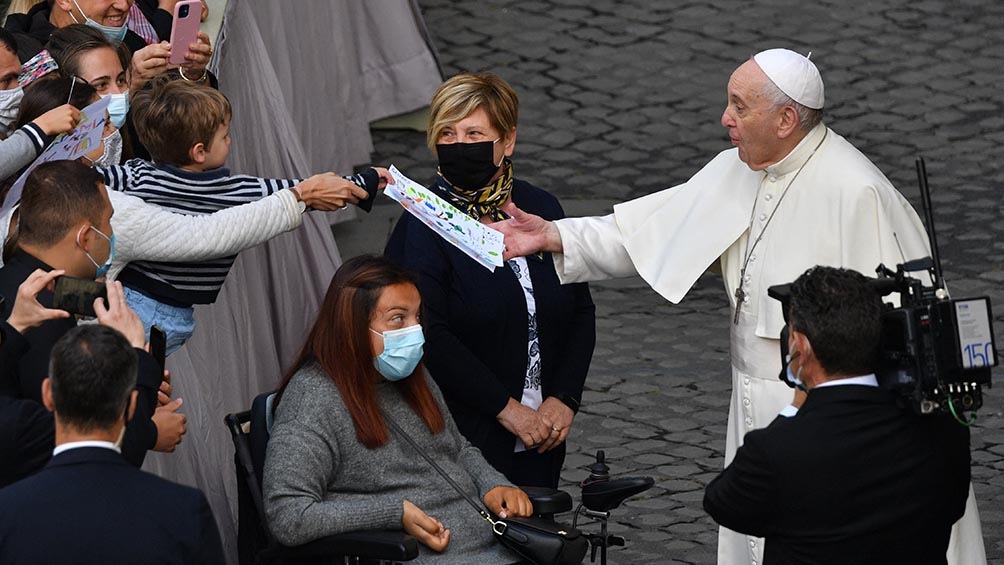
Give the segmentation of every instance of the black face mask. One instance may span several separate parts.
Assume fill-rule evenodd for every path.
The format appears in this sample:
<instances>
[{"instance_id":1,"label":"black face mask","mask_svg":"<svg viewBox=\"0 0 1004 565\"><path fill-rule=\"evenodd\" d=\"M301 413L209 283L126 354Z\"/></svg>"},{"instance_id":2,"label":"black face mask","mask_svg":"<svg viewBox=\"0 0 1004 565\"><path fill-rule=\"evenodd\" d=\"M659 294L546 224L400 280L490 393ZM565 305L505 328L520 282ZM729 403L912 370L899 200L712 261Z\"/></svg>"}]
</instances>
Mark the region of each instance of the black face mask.
<instances>
[{"instance_id":1,"label":"black face mask","mask_svg":"<svg viewBox=\"0 0 1004 565\"><path fill-rule=\"evenodd\" d=\"M449 183L458 188L470 190L476 190L487 186L501 164L494 164L494 142L487 142L467 143L437 144L436 148L439 161L439 169L441 174Z\"/></svg>"}]
</instances>

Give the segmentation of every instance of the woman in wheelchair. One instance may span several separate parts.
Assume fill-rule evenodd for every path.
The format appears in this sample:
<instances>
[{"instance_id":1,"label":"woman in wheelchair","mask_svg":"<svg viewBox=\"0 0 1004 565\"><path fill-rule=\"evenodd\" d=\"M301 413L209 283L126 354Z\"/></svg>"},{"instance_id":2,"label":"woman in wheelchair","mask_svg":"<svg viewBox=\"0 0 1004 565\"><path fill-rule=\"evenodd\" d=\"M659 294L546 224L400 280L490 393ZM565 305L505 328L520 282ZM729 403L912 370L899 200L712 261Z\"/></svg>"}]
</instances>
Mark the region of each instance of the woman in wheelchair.
<instances>
[{"instance_id":1,"label":"woman in wheelchair","mask_svg":"<svg viewBox=\"0 0 1004 565\"><path fill-rule=\"evenodd\" d=\"M491 528L435 470L386 424L388 417L399 425L472 496L480 497L489 510L502 516L529 516L533 510L528 497L489 465L482 456L458 431L434 382L426 378L421 364L423 335L419 321L420 297L412 276L383 257L365 256L348 260L336 274L328 290L315 323L292 369L285 375L276 400L275 416L264 468L264 507L269 529L282 544L299 545L331 534L368 529L402 529L423 544L417 563L439 559L445 562L514 563L519 558L494 540Z\"/></svg>"}]
</instances>

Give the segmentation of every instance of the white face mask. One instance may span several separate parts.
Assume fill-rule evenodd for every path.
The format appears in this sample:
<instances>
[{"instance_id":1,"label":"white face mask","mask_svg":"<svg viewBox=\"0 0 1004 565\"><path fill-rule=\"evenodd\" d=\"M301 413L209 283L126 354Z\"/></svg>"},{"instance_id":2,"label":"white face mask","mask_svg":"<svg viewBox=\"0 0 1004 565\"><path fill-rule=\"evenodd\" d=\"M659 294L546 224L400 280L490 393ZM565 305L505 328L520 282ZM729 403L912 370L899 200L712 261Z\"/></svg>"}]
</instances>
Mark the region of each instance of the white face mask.
<instances>
[{"instance_id":1,"label":"white face mask","mask_svg":"<svg viewBox=\"0 0 1004 565\"><path fill-rule=\"evenodd\" d=\"M128 31L127 22L128 24L128 12L124 24L118 27L102 25L88 16L80 7L76 0L72 1L85 19L85 24L102 32L109 41L118 42L123 41ZM79 23L71 10L69 14L75 23Z\"/></svg>"},{"instance_id":2,"label":"white face mask","mask_svg":"<svg viewBox=\"0 0 1004 565\"><path fill-rule=\"evenodd\" d=\"M121 128L125 123L130 107L129 91L127 90L121 93L100 95L101 98L111 98L107 109L111 123L117 128Z\"/></svg>"},{"instance_id":3,"label":"white face mask","mask_svg":"<svg viewBox=\"0 0 1004 565\"><path fill-rule=\"evenodd\" d=\"M19 86L9 90L0 90L0 134L5 136L9 134L18 114L23 96L23 89Z\"/></svg>"}]
</instances>

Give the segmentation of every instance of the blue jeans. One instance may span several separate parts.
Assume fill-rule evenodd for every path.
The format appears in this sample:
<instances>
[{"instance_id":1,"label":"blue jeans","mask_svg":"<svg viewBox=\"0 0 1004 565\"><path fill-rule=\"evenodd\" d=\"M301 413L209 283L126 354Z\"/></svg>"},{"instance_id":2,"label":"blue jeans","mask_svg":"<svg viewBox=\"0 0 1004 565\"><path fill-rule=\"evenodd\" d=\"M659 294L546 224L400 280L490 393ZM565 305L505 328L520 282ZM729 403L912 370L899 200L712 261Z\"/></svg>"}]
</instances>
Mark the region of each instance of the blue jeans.
<instances>
[{"instance_id":1,"label":"blue jeans","mask_svg":"<svg viewBox=\"0 0 1004 565\"><path fill-rule=\"evenodd\" d=\"M193 335L195 324L193 307L179 307L167 305L130 288L124 286L124 292L127 303L137 314L144 324L147 341L149 341L150 327L155 324L165 332L167 339L166 353L169 355L178 349Z\"/></svg>"}]
</instances>

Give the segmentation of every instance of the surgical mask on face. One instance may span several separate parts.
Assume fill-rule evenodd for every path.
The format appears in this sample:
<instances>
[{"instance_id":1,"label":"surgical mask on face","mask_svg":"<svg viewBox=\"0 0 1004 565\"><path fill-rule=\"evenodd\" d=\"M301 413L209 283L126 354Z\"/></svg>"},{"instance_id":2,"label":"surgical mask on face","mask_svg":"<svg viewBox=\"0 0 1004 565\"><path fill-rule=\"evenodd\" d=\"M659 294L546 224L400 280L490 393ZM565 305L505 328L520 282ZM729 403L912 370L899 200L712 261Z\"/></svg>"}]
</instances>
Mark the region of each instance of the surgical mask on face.
<instances>
[{"instance_id":1,"label":"surgical mask on face","mask_svg":"<svg viewBox=\"0 0 1004 565\"><path fill-rule=\"evenodd\" d=\"M124 24L120 27L108 26L103 25L92 19L83 12L76 0L72 1L85 19L85 25L98 29L109 40L115 42L120 42L124 40L128 30L128 14L127 12ZM69 14L75 23L80 23L71 10Z\"/></svg>"},{"instance_id":2,"label":"surgical mask on face","mask_svg":"<svg viewBox=\"0 0 1004 565\"><path fill-rule=\"evenodd\" d=\"M793 357L790 353L785 357L786 363L786 380L789 385L802 391L806 391L807 390L804 384L801 380L800 377L802 370L802 366L798 369L797 373L793 373L791 367L791 361L799 356L797 351Z\"/></svg>"},{"instance_id":3,"label":"surgical mask on face","mask_svg":"<svg viewBox=\"0 0 1004 565\"><path fill-rule=\"evenodd\" d=\"M101 156L97 159L91 160L92 166L99 166L108 167L118 165L121 160L123 148L122 138L119 130L116 130L103 139L103 151Z\"/></svg>"},{"instance_id":4,"label":"surgical mask on face","mask_svg":"<svg viewBox=\"0 0 1004 565\"><path fill-rule=\"evenodd\" d=\"M111 98L107 108L112 123L116 128L120 128L125 124L126 118L130 108L129 97L129 92L127 89L124 93L101 95L101 98Z\"/></svg>"},{"instance_id":5,"label":"surgical mask on face","mask_svg":"<svg viewBox=\"0 0 1004 565\"><path fill-rule=\"evenodd\" d=\"M384 344L382 353L374 358L374 364L379 373L389 381L398 381L411 375L423 357L424 334L420 323L401 329L384 331L382 334L370 328L371 332L382 336Z\"/></svg>"},{"instance_id":6,"label":"surgical mask on face","mask_svg":"<svg viewBox=\"0 0 1004 565\"><path fill-rule=\"evenodd\" d=\"M0 134L5 136L9 134L17 117L20 106L23 96L23 91L20 86L13 89L5 90L0 90Z\"/></svg>"},{"instance_id":7,"label":"surgical mask on face","mask_svg":"<svg viewBox=\"0 0 1004 565\"><path fill-rule=\"evenodd\" d=\"M93 226L90 226L91 229L109 241L109 254L107 259L104 263L99 265L90 254L86 250L84 253L96 268L95 279L99 278L105 275L111 267L115 254L115 235L114 233L109 237ZM77 244L80 245L78 236Z\"/></svg>"},{"instance_id":8,"label":"surgical mask on face","mask_svg":"<svg viewBox=\"0 0 1004 565\"><path fill-rule=\"evenodd\" d=\"M449 183L458 188L470 190L476 190L487 186L501 164L494 162L494 145L499 139L491 142L437 144L436 149L439 162L439 172Z\"/></svg>"}]
</instances>

